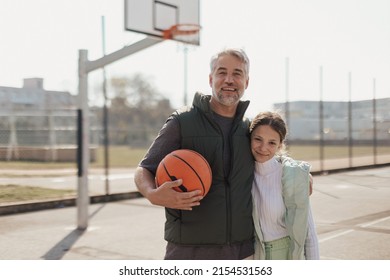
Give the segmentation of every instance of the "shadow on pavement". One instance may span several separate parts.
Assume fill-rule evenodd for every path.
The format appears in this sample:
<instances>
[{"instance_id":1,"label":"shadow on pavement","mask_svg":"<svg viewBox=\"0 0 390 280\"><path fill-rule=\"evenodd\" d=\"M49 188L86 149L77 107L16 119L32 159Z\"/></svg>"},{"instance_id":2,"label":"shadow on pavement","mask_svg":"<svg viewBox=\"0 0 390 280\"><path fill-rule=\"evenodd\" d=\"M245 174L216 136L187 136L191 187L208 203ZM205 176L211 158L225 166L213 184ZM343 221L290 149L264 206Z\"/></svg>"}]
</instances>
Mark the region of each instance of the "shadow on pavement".
<instances>
[{"instance_id":1,"label":"shadow on pavement","mask_svg":"<svg viewBox=\"0 0 390 280\"><path fill-rule=\"evenodd\" d=\"M61 260L64 256L72 247L77 241L85 232L87 230L83 229L77 229L77 228L72 231L64 238L60 241L51 249L45 254L42 257L42 259L47 260ZM106 206L106 204L103 204L88 216L91 219Z\"/></svg>"}]
</instances>

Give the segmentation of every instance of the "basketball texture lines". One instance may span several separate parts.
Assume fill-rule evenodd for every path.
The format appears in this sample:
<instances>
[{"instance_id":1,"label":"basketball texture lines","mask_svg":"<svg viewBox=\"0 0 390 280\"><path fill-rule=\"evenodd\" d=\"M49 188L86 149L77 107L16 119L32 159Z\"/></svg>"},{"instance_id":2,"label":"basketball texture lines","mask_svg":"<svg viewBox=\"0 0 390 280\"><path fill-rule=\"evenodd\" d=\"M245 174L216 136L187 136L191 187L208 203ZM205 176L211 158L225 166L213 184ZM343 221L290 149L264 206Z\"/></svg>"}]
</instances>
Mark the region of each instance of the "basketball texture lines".
<instances>
[{"instance_id":1,"label":"basketball texture lines","mask_svg":"<svg viewBox=\"0 0 390 280\"><path fill-rule=\"evenodd\" d=\"M174 189L180 192L187 192L195 190L201 190L201 195L206 195L209 191L212 180L212 174L211 169L206 159L198 153L194 151L186 149L182 149L174 151L166 156L160 163L157 169L156 176L156 185L159 186L168 181L174 181L178 179L182 179L182 185Z\"/></svg>"}]
</instances>

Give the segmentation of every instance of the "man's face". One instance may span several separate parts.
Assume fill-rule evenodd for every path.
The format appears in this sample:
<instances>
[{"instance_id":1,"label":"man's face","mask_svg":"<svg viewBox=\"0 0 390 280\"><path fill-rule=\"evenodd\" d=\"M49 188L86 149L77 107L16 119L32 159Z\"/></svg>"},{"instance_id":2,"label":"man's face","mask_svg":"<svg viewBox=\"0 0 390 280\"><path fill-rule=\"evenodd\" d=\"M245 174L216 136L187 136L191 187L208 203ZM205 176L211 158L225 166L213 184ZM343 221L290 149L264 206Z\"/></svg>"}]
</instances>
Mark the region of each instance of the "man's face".
<instances>
[{"instance_id":1,"label":"man's face","mask_svg":"<svg viewBox=\"0 0 390 280\"><path fill-rule=\"evenodd\" d=\"M228 55L224 55L219 58L216 63L215 67L213 71L209 76L209 83L212 89L213 98L217 99L220 104L227 106L232 106L236 105L243 95L248 85L249 79L248 75L245 71L244 63L240 61L240 59L234 56Z\"/></svg>"}]
</instances>

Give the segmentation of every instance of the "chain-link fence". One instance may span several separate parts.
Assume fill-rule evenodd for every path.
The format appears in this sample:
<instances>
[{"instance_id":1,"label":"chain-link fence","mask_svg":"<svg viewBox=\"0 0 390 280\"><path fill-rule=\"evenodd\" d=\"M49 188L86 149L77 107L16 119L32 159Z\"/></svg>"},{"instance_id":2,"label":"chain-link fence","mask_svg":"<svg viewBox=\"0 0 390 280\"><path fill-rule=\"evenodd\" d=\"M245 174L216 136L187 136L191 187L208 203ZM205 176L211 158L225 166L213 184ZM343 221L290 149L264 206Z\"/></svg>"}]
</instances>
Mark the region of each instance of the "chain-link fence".
<instances>
[{"instance_id":1,"label":"chain-link fence","mask_svg":"<svg viewBox=\"0 0 390 280\"><path fill-rule=\"evenodd\" d=\"M77 110L62 109L64 110L33 110L11 111L4 113L0 116L0 160L7 161L21 160L26 161L36 161L63 162L76 161L77 141ZM90 142L92 147L98 145L98 130L96 118L91 114L91 137ZM94 153L92 153L91 161L93 159Z\"/></svg>"},{"instance_id":2,"label":"chain-link fence","mask_svg":"<svg viewBox=\"0 0 390 280\"><path fill-rule=\"evenodd\" d=\"M281 103L275 104L275 109L285 114L289 130L287 141L290 150L294 151L300 158L311 162L315 171L323 171L356 167L385 164L390 163L390 98L377 99L350 102L318 101L295 101L287 103Z\"/></svg>"},{"instance_id":3,"label":"chain-link fence","mask_svg":"<svg viewBox=\"0 0 390 280\"><path fill-rule=\"evenodd\" d=\"M77 159L77 110L24 110L3 113L0 117L0 161L9 162L13 165L3 164L13 170L3 170L2 181L0 185L7 186L41 187L52 190L70 190L74 198L78 184L75 170ZM388 110L379 110L375 123L368 115L361 114L361 118L348 119L345 109L338 120L332 111L323 118L321 127L317 112L312 105L312 115L303 115L311 107L304 103L301 107L290 104L289 136L287 142L290 154L295 158L307 161L312 165L312 172L317 172L371 165L378 166L390 163L390 123L386 116ZM92 163L88 172L89 186L89 192L90 196L133 192L137 190L133 181L133 169L144 155L150 143L158 133L158 128L154 131L141 124L128 125L126 129L113 126L107 128L110 140L106 155L104 147L103 123L96 111L91 110L90 117L90 158ZM54 162L70 162L75 164L66 170L52 169L51 164L55 167ZM107 154L107 164L102 163ZM165 120L161 120L160 128ZM29 170L24 169L27 165Z\"/></svg>"}]
</instances>

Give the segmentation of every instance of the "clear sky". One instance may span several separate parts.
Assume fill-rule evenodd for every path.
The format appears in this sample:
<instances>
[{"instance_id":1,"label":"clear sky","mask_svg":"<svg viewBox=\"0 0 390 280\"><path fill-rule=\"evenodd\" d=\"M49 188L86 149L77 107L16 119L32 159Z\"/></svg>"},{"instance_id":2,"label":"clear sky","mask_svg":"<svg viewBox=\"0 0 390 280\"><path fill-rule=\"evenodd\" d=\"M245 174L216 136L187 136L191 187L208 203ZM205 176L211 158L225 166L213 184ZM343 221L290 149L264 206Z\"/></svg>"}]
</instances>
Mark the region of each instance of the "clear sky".
<instances>
[{"instance_id":1,"label":"clear sky","mask_svg":"<svg viewBox=\"0 0 390 280\"><path fill-rule=\"evenodd\" d=\"M252 115L262 110L270 110L274 102L284 102L286 94L285 64L287 56L289 61L289 100L319 100L319 67L323 67L323 86L324 100L347 101L349 97L348 74L352 76L351 95L353 100L369 99L373 98L373 78L376 82L376 98L390 97L390 1L385 0L201 0L201 47L190 47L188 54L188 98L190 102L195 91L210 92L208 81L210 56L224 47L240 47L246 50L251 60L250 84L244 97L252 101L248 113ZM105 17L106 27L106 53L110 53L141 39L143 35L124 30L124 0L0 0L0 86L21 87L23 78L44 77L44 87L49 90L65 90L77 95L77 77L78 49L87 49L91 60L102 57L102 33L101 16ZM106 67L107 77L131 75L138 72L144 74L159 91L171 100L173 106L177 107L183 104L184 78L183 48L181 44L171 41L165 41ZM94 71L89 76L89 95L92 104L98 104L101 97L102 71Z\"/></svg>"}]
</instances>

